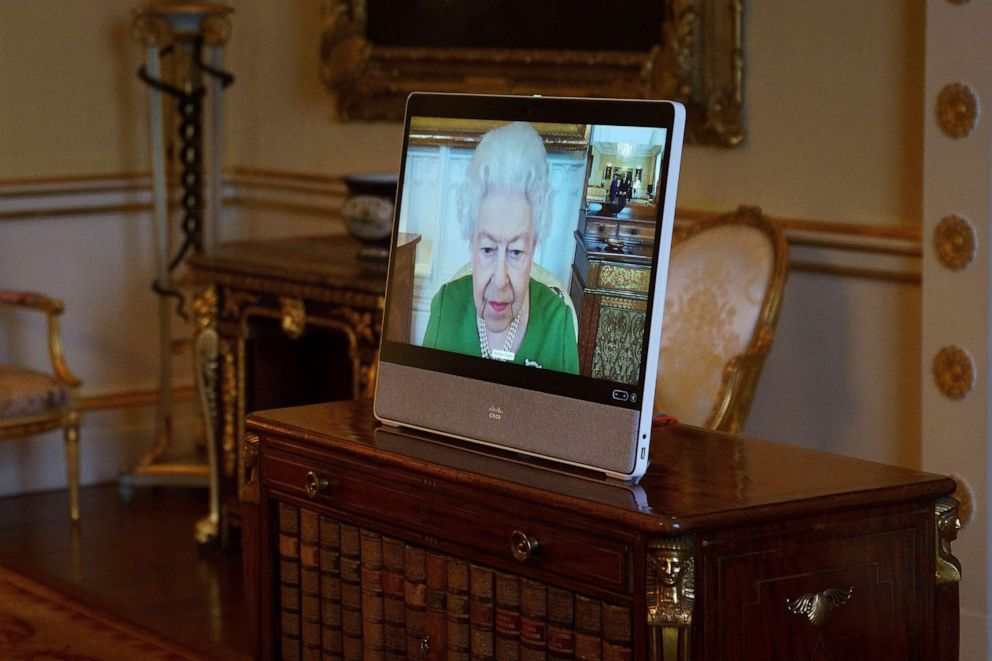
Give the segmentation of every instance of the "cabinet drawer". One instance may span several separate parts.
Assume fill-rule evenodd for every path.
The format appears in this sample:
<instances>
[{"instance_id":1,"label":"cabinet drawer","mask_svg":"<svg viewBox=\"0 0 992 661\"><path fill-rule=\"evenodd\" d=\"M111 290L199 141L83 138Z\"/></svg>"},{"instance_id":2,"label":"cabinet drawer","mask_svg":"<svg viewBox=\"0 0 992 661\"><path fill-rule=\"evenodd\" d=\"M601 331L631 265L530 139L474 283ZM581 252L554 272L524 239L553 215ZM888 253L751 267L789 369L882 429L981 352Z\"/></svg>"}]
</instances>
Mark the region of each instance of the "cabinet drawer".
<instances>
[{"instance_id":1,"label":"cabinet drawer","mask_svg":"<svg viewBox=\"0 0 992 661\"><path fill-rule=\"evenodd\" d=\"M724 546L718 543L705 552L704 568L715 579L707 585L705 645L717 647L706 657L724 660L765 659L770 661L806 658L871 659L920 659L926 643L925 627L931 596L920 586L927 586L924 551L930 547L920 514L919 521L907 521L907 526L857 535L807 539L805 543L755 538Z\"/></svg>"},{"instance_id":2,"label":"cabinet drawer","mask_svg":"<svg viewBox=\"0 0 992 661\"><path fill-rule=\"evenodd\" d=\"M305 486L307 474L313 472L317 480L326 481L326 489L313 498L316 504L406 529L422 537L440 539L463 548L477 557L497 563L515 560L545 573L558 575L568 579L581 575L584 581L611 592L630 594L631 548L627 540L606 538L552 522L512 515L516 508L508 507L500 513L479 505L436 494L435 482L411 483L398 479L388 481L376 476L351 470L336 471L301 460L266 455L261 464L266 485L302 497L307 497ZM526 558L514 557L514 543L521 552L528 543L533 545Z\"/></svg>"}]
</instances>

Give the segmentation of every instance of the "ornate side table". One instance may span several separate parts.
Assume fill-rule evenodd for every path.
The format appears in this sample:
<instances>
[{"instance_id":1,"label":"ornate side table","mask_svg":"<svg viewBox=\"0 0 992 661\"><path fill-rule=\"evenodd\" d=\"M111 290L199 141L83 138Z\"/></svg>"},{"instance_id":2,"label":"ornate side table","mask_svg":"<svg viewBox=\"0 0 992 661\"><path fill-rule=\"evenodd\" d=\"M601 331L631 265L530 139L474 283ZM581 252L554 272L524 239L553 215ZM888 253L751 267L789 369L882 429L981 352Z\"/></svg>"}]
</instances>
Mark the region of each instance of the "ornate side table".
<instances>
[{"instance_id":1,"label":"ornate side table","mask_svg":"<svg viewBox=\"0 0 992 661\"><path fill-rule=\"evenodd\" d=\"M679 425L655 429L650 470L636 485L550 471L422 432L391 428L375 422L368 399L258 412L249 417L245 453L252 475L245 487L244 545L247 595L258 658L571 659L672 661L838 659L957 660L961 566L950 550L958 529L952 479L782 444Z\"/></svg>"},{"instance_id":2,"label":"ornate side table","mask_svg":"<svg viewBox=\"0 0 992 661\"><path fill-rule=\"evenodd\" d=\"M210 448L212 511L216 512L216 530L198 530L198 541L204 543L219 535L226 546L229 526L241 519L237 495L245 477L237 449L243 436L245 415L256 409L371 396L374 389L385 292L386 262L357 258L361 244L349 236L322 236L228 242L213 252L188 259L194 284L206 287L193 306L197 315L199 372L207 418L211 421L207 433ZM409 273L397 280L410 283L410 290L397 295L412 297L414 258L419 235L402 235L396 255L398 273Z\"/></svg>"}]
</instances>

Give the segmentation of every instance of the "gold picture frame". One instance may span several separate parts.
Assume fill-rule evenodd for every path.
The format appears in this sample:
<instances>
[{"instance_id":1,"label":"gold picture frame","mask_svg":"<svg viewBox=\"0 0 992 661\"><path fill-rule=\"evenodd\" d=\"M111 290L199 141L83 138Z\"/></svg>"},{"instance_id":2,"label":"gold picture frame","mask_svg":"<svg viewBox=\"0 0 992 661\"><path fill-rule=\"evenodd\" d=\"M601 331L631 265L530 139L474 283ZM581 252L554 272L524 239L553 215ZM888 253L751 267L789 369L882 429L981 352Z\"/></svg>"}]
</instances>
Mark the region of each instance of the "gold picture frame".
<instances>
[{"instance_id":1,"label":"gold picture frame","mask_svg":"<svg viewBox=\"0 0 992 661\"><path fill-rule=\"evenodd\" d=\"M742 26L743 0L657 0L671 4L664 13L668 17L658 29L659 42L647 51L546 50L491 48L438 48L376 45L367 38L368 0L322 0L323 26L321 49L321 76L336 99L339 115L344 120L401 120L407 95L414 91L461 92L559 96L587 96L621 98L672 99L684 102L688 114L686 140L696 143L734 147L743 141L743 71Z\"/></svg>"}]
</instances>

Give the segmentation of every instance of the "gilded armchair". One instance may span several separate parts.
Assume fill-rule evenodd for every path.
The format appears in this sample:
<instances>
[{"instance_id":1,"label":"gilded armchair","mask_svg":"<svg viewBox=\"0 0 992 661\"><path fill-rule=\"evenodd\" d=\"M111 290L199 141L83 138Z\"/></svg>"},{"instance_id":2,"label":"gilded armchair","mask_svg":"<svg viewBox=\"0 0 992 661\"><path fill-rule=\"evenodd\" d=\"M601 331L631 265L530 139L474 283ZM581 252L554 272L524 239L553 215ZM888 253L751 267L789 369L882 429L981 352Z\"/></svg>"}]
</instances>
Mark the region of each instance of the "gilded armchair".
<instances>
[{"instance_id":1,"label":"gilded armchair","mask_svg":"<svg viewBox=\"0 0 992 661\"><path fill-rule=\"evenodd\" d=\"M78 398L79 381L69 369L64 358L59 321L64 308L62 301L36 293L0 290L0 307L12 307L44 313L47 318L47 345L51 366L51 373L37 371L20 366L0 364L0 440L24 437L59 428L64 430L65 451L70 500L70 515L73 522L79 521L79 428L81 420Z\"/></svg>"},{"instance_id":2,"label":"gilded armchair","mask_svg":"<svg viewBox=\"0 0 992 661\"><path fill-rule=\"evenodd\" d=\"M698 223L676 239L671 255L655 404L655 410L669 413L683 422L722 431L739 432L747 417L764 363L772 344L788 270L787 244L780 230L766 220L757 207L741 207L736 212Z\"/></svg>"}]
</instances>

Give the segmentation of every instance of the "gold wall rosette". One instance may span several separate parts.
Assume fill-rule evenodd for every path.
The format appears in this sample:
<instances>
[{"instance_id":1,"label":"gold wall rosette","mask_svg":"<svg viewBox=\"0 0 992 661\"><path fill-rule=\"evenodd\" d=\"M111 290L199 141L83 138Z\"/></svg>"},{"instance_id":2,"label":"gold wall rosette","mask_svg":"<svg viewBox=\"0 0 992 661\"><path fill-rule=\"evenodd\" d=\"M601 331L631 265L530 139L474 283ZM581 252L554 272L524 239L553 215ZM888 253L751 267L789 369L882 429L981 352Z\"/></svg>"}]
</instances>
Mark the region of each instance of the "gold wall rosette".
<instances>
[{"instance_id":1,"label":"gold wall rosette","mask_svg":"<svg viewBox=\"0 0 992 661\"><path fill-rule=\"evenodd\" d=\"M937 106L936 110L938 122L944 133L953 138L959 138L967 136L977 123L979 107L977 97L969 86L962 83L956 82L943 86L937 98Z\"/></svg>"},{"instance_id":2,"label":"gold wall rosette","mask_svg":"<svg viewBox=\"0 0 992 661\"><path fill-rule=\"evenodd\" d=\"M939 261L948 268L956 271L964 269L974 258L976 250L976 237L974 229L967 220L956 215L950 215L941 219L935 229L934 238L934 245Z\"/></svg>"},{"instance_id":3,"label":"gold wall rosette","mask_svg":"<svg viewBox=\"0 0 992 661\"><path fill-rule=\"evenodd\" d=\"M967 352L961 347L952 345L941 348L933 359L932 368L934 380L939 390L948 398L956 400L963 399L972 389L975 379L975 372L973 360Z\"/></svg>"}]
</instances>

